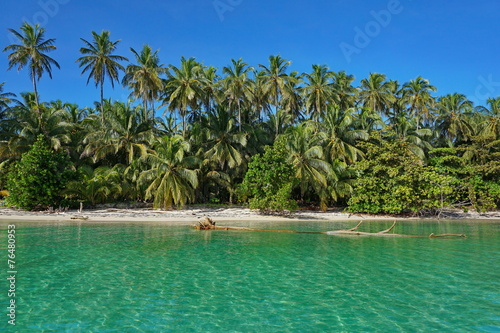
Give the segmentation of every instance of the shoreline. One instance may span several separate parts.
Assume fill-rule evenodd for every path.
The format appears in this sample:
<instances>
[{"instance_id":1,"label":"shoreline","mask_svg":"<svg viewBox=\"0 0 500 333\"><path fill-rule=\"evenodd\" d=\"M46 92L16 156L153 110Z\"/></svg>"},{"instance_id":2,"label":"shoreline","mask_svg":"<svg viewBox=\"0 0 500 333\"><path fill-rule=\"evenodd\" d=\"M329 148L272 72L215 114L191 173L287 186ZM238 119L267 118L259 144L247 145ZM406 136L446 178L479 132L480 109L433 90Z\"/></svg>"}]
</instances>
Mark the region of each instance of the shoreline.
<instances>
[{"instance_id":1,"label":"shoreline","mask_svg":"<svg viewBox=\"0 0 500 333\"><path fill-rule=\"evenodd\" d=\"M406 217L382 215L353 214L335 210L324 212L319 211L301 210L285 216L264 215L244 207L223 207L219 208L207 207L191 207L181 210L170 210L166 211L148 208L127 208L121 209L117 208L87 209L80 213L77 209L64 212L53 212L41 211L35 212L12 209L2 207L0 211L0 221L7 220L40 222L161 222L180 225L196 223L204 217L209 217L218 222L285 222L320 221L324 222L332 221L389 220L437 220L437 216L427 217ZM457 210L449 210L442 214L441 220L500 220L500 212L496 211L484 213L470 212L465 213Z\"/></svg>"}]
</instances>

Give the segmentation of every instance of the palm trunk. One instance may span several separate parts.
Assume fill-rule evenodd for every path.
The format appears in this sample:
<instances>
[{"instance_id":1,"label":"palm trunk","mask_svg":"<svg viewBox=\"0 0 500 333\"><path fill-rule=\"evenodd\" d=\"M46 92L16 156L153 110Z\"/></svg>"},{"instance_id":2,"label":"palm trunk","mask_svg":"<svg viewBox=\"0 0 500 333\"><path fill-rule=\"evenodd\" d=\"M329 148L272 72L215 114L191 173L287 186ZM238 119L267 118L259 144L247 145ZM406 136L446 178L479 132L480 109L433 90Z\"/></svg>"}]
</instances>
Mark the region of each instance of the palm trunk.
<instances>
[{"instance_id":1,"label":"palm trunk","mask_svg":"<svg viewBox=\"0 0 500 333\"><path fill-rule=\"evenodd\" d=\"M241 109L240 102L238 99L238 116L239 128L239 132L243 131L242 130L242 126L241 113Z\"/></svg>"},{"instance_id":2,"label":"palm trunk","mask_svg":"<svg viewBox=\"0 0 500 333\"><path fill-rule=\"evenodd\" d=\"M104 104L103 99L104 101L103 94L103 81L101 81L100 87L100 91L101 107L101 116L103 124L105 120L104 111Z\"/></svg>"},{"instance_id":3,"label":"palm trunk","mask_svg":"<svg viewBox=\"0 0 500 333\"><path fill-rule=\"evenodd\" d=\"M32 82L34 87L35 101L37 107L37 111L40 115L41 112L39 106L39 102L37 88L36 79L34 71L34 69L32 69Z\"/></svg>"},{"instance_id":4,"label":"palm trunk","mask_svg":"<svg viewBox=\"0 0 500 333\"><path fill-rule=\"evenodd\" d=\"M187 110L185 110L184 112L183 110L181 117L182 115L183 129L183 136L184 138L186 137L185 133L186 135L186 118Z\"/></svg>"}]
</instances>

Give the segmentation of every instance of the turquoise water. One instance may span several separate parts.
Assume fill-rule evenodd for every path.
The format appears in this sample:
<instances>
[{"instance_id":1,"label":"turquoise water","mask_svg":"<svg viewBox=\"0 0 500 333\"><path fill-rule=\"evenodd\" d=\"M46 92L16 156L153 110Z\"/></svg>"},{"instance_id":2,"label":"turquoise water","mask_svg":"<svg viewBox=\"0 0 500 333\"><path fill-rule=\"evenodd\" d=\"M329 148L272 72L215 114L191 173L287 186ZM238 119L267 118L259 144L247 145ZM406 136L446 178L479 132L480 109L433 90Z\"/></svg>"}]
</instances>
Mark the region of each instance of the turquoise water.
<instances>
[{"instance_id":1,"label":"turquoise water","mask_svg":"<svg viewBox=\"0 0 500 333\"><path fill-rule=\"evenodd\" d=\"M22 332L500 332L500 222L416 222L398 222L394 232L421 235L433 233L467 233L467 239L389 238L230 231L195 231L186 226L164 226L157 224L28 223L16 221L17 321L15 328L7 324L7 282L3 283L0 329ZM311 222L273 223L272 228L310 231L339 229L354 226L355 222ZM6 259L7 221L0 221L2 275L7 277ZM391 222L365 222L360 231L377 231L388 227ZM242 224L252 227L270 227L265 223Z\"/></svg>"}]
</instances>

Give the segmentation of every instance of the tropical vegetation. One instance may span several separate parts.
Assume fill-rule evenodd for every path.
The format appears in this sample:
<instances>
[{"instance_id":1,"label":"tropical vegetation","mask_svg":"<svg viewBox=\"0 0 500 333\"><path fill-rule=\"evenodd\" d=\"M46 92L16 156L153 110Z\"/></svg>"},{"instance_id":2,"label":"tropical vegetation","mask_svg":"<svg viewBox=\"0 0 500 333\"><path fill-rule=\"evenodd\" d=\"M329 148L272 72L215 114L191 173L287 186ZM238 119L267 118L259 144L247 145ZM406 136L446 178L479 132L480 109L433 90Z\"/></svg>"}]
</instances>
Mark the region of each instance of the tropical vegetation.
<instances>
[{"instance_id":1,"label":"tropical vegetation","mask_svg":"<svg viewBox=\"0 0 500 333\"><path fill-rule=\"evenodd\" d=\"M309 73L291 71L292 63L278 54L259 64L250 65L242 59L232 59L221 69L205 65L194 58L181 58L179 64L161 64L159 51L146 44L139 50L131 49L133 63L117 51L118 40L112 42L109 31L92 32L92 40L81 39L83 47L75 52L76 62L100 90L99 100L83 108L66 101L45 101L37 83L45 72L52 79L52 69L60 65L46 54L55 49L56 39L46 38L46 29L24 23L19 31L8 29L20 43L5 46L10 68L28 68L34 92L8 92L8 82L0 83L0 187L9 205L27 209L42 209L50 206L83 203L88 206L116 202L145 202L162 209L180 208L190 203L236 203L267 211L283 211L306 207L325 209L339 205L352 212L411 214L435 213L446 207L473 208L480 211L498 209L500 204L500 97L490 98L485 106L477 106L461 93L438 95L438 88L420 76L401 83L378 73L371 73L357 84L354 77L342 71L335 72L325 65L313 65ZM113 85L119 83L130 90L130 101L106 100L103 84L106 79Z\"/></svg>"}]
</instances>

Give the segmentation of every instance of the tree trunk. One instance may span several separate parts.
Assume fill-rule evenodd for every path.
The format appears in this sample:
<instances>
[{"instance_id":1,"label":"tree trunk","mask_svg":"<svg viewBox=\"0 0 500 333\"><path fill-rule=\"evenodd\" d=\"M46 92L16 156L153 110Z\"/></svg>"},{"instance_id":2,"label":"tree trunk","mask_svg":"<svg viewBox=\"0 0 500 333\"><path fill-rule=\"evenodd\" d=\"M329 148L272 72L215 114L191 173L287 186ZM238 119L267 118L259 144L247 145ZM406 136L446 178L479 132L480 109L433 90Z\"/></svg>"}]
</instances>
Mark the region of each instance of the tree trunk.
<instances>
[{"instance_id":1,"label":"tree trunk","mask_svg":"<svg viewBox=\"0 0 500 333\"><path fill-rule=\"evenodd\" d=\"M100 88L100 92L101 108L101 117L103 124L105 120L104 111L104 104L103 99L104 101L103 94L103 81L101 81Z\"/></svg>"},{"instance_id":2,"label":"tree trunk","mask_svg":"<svg viewBox=\"0 0 500 333\"><path fill-rule=\"evenodd\" d=\"M37 89L36 78L35 73L33 68L32 71L32 82L34 87L35 101L37 107L37 111L40 116L41 112L39 105L39 101Z\"/></svg>"}]
</instances>

